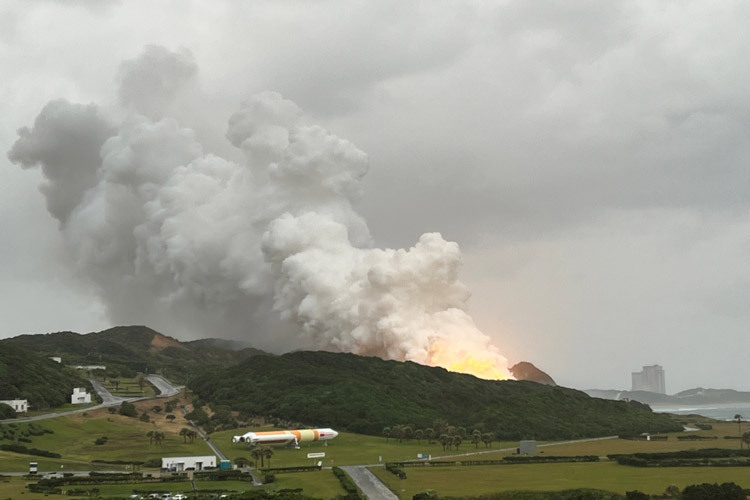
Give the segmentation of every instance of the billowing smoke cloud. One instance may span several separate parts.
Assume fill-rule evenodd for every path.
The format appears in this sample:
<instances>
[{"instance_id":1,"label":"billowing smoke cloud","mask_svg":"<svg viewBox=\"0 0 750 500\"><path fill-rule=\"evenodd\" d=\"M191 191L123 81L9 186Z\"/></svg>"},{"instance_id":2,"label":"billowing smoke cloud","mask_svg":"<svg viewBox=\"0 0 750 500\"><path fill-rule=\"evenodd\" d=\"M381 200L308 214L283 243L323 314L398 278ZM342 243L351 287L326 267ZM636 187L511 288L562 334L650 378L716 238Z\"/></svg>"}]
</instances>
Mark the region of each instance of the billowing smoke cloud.
<instances>
[{"instance_id":1,"label":"billowing smoke cloud","mask_svg":"<svg viewBox=\"0 0 750 500\"><path fill-rule=\"evenodd\" d=\"M312 346L443 366L495 379L507 377L507 362L465 312L469 293L458 278L460 255L458 245L444 241L439 234L426 234L409 250L373 249L367 224L352 206L362 194L361 182L368 170L367 155L347 141L310 122L296 104L271 91L254 96L229 118L227 139L243 153L244 161L236 162L205 153L194 132L168 117L157 118L183 82L190 80L197 70L189 54L149 46L141 57L121 66L120 103L126 107L125 118L115 126L100 118L97 108L56 101L45 106L31 129L22 128L8 158L26 168L40 164L45 180L42 186L50 213L59 219L68 254L79 275L95 286L113 320L162 325L167 317L196 335L248 335L257 346L280 345L278 329L266 324L268 309L299 330Z\"/></svg>"}]
</instances>

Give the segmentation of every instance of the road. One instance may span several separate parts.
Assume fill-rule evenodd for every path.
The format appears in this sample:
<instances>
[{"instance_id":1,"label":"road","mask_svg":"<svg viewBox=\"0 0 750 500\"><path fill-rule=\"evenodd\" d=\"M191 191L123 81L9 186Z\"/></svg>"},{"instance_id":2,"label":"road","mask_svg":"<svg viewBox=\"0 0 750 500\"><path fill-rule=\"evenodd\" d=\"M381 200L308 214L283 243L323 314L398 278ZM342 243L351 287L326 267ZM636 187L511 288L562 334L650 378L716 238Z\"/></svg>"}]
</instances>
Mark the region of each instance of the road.
<instances>
[{"instance_id":1,"label":"road","mask_svg":"<svg viewBox=\"0 0 750 500\"><path fill-rule=\"evenodd\" d=\"M173 386L168 380L163 377L159 375L147 375L147 380L161 393L156 397L171 397L175 396L179 394L182 387L180 386Z\"/></svg>"},{"instance_id":2,"label":"road","mask_svg":"<svg viewBox=\"0 0 750 500\"><path fill-rule=\"evenodd\" d=\"M342 466L341 469L345 471L369 500L398 500L398 497L389 489L365 466Z\"/></svg>"},{"instance_id":3,"label":"road","mask_svg":"<svg viewBox=\"0 0 750 500\"><path fill-rule=\"evenodd\" d=\"M120 405L124 401L129 401L131 402L155 398L163 398L176 396L181 390L181 386L174 386L166 379L158 375L148 375L147 378L161 394L156 396L136 397L126 398L113 395L106 388L102 383L95 379L89 379L95 391L101 398L104 403L93 405L86 405L78 409L63 412L51 413L40 415L10 419L0 420L0 423L26 422L42 420L85 412L105 407Z\"/></svg>"}]
</instances>

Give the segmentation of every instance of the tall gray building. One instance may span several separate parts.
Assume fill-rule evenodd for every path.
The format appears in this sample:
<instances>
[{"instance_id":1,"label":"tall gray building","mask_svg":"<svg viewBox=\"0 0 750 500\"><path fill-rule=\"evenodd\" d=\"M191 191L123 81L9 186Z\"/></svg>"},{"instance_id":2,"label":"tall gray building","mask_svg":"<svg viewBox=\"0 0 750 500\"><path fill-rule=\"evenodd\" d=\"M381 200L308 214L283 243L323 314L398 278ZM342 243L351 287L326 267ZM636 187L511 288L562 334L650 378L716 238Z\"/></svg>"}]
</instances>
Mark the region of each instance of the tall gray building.
<instances>
[{"instance_id":1,"label":"tall gray building","mask_svg":"<svg viewBox=\"0 0 750 500\"><path fill-rule=\"evenodd\" d=\"M643 366L643 370L640 372L632 372L632 391L647 391L662 394L666 394L665 385L665 376L663 368L659 365L653 365L649 366Z\"/></svg>"}]
</instances>

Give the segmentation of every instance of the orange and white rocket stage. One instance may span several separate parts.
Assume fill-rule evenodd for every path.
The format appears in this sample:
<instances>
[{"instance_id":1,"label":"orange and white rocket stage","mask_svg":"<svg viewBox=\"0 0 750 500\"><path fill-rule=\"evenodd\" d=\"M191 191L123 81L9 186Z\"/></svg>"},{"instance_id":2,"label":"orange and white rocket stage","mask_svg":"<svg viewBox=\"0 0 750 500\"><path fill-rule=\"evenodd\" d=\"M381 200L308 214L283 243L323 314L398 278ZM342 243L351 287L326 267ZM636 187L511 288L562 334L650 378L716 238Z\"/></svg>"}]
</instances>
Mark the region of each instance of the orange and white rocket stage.
<instances>
[{"instance_id":1,"label":"orange and white rocket stage","mask_svg":"<svg viewBox=\"0 0 750 500\"><path fill-rule=\"evenodd\" d=\"M338 436L338 432L329 428L317 429L286 430L278 431L251 432L241 435L234 436L231 441L234 443L240 442L252 445L280 445L299 446L299 444L304 442L325 441L330 440Z\"/></svg>"}]
</instances>

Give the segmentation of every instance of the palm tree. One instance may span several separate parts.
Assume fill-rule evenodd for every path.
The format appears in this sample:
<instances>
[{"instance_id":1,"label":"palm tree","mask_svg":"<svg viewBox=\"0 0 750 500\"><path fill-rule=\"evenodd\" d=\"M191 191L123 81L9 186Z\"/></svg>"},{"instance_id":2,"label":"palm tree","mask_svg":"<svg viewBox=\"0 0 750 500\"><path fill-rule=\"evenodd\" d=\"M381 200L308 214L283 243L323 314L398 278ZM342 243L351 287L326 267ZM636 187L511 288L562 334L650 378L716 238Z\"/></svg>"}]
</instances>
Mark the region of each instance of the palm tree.
<instances>
[{"instance_id":1,"label":"palm tree","mask_svg":"<svg viewBox=\"0 0 750 500\"><path fill-rule=\"evenodd\" d=\"M263 449L263 453L268 463L268 467L270 468L271 464L271 459L274 454L273 448L267 447Z\"/></svg>"},{"instance_id":2,"label":"palm tree","mask_svg":"<svg viewBox=\"0 0 750 500\"><path fill-rule=\"evenodd\" d=\"M411 426L407 425L403 427L404 436L407 441L412 438L414 433L414 429Z\"/></svg>"},{"instance_id":3,"label":"palm tree","mask_svg":"<svg viewBox=\"0 0 750 500\"><path fill-rule=\"evenodd\" d=\"M413 433L413 437L418 440L418 443L421 444L421 439L424 438L424 431L421 429L416 429Z\"/></svg>"},{"instance_id":4,"label":"palm tree","mask_svg":"<svg viewBox=\"0 0 750 500\"><path fill-rule=\"evenodd\" d=\"M461 445L463 440L461 436L459 435L454 435L452 439L452 443L456 450L458 450L459 446Z\"/></svg>"},{"instance_id":5,"label":"palm tree","mask_svg":"<svg viewBox=\"0 0 750 500\"><path fill-rule=\"evenodd\" d=\"M433 422L433 426L434 430L436 436L439 436L447 432L448 424L447 420L441 419L437 419Z\"/></svg>"},{"instance_id":6,"label":"palm tree","mask_svg":"<svg viewBox=\"0 0 750 500\"><path fill-rule=\"evenodd\" d=\"M184 442L187 442L187 436L190 431L190 429L184 427L180 430L179 435L184 438Z\"/></svg>"},{"instance_id":7,"label":"palm tree","mask_svg":"<svg viewBox=\"0 0 750 500\"><path fill-rule=\"evenodd\" d=\"M154 435L156 431L151 430L146 433L146 436L149 437L149 443L152 444L154 439Z\"/></svg>"},{"instance_id":8,"label":"palm tree","mask_svg":"<svg viewBox=\"0 0 750 500\"><path fill-rule=\"evenodd\" d=\"M251 456L254 461L255 465L255 469L257 466L258 460L262 458L262 454L260 450L256 448L251 451Z\"/></svg>"},{"instance_id":9,"label":"palm tree","mask_svg":"<svg viewBox=\"0 0 750 500\"><path fill-rule=\"evenodd\" d=\"M467 436L467 432L465 428L463 427L457 427L456 430L456 434L462 438L462 439L466 437Z\"/></svg>"},{"instance_id":10,"label":"palm tree","mask_svg":"<svg viewBox=\"0 0 750 500\"><path fill-rule=\"evenodd\" d=\"M392 433L391 435L392 432L390 427L384 427L382 431L382 434L385 438L386 436L386 440L388 443L388 438L391 437Z\"/></svg>"},{"instance_id":11,"label":"palm tree","mask_svg":"<svg viewBox=\"0 0 750 500\"><path fill-rule=\"evenodd\" d=\"M155 439L157 445L161 445L165 437L164 433L160 431L154 431L154 441Z\"/></svg>"},{"instance_id":12,"label":"palm tree","mask_svg":"<svg viewBox=\"0 0 750 500\"><path fill-rule=\"evenodd\" d=\"M475 430L472 434L472 441L475 445L475 449L477 449L479 444L482 440L481 436L481 432L477 430Z\"/></svg>"},{"instance_id":13,"label":"palm tree","mask_svg":"<svg viewBox=\"0 0 750 500\"><path fill-rule=\"evenodd\" d=\"M449 450L450 449L451 439L447 434L444 434L440 435L439 440L442 446L443 446L443 450L445 451L447 445Z\"/></svg>"},{"instance_id":14,"label":"palm tree","mask_svg":"<svg viewBox=\"0 0 750 500\"><path fill-rule=\"evenodd\" d=\"M424 435L427 440L428 444L431 444L432 439L435 439L436 434L434 429L432 428L426 428L424 431Z\"/></svg>"}]
</instances>

